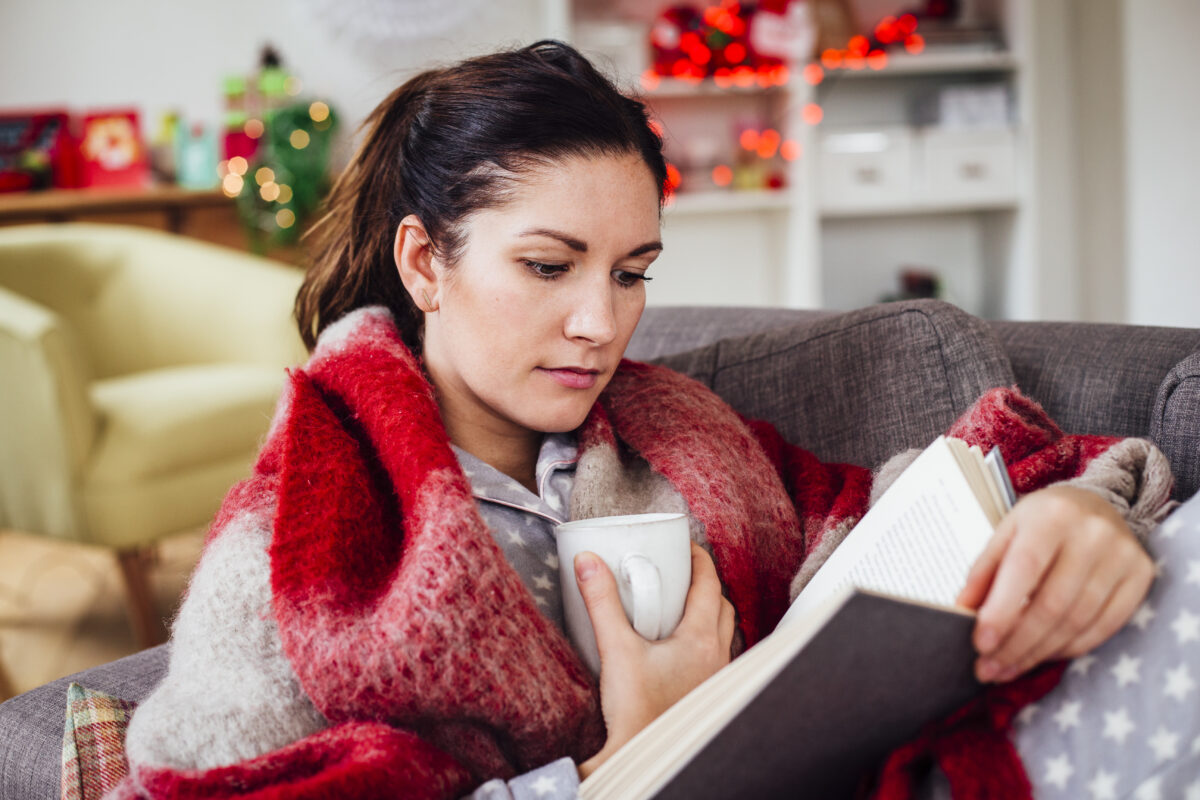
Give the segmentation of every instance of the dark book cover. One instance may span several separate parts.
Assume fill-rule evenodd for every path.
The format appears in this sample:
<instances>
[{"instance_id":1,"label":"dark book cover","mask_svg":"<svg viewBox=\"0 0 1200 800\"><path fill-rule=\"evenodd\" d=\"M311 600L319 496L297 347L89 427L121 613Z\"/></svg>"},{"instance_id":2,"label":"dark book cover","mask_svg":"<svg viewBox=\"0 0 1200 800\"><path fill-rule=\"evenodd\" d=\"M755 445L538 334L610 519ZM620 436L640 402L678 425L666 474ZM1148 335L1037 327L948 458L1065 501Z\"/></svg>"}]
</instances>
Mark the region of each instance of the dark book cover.
<instances>
[{"instance_id":1,"label":"dark book cover","mask_svg":"<svg viewBox=\"0 0 1200 800\"><path fill-rule=\"evenodd\" d=\"M828 800L853 797L862 777L874 770L891 750L914 737L924 724L957 709L983 687L974 679L973 616L857 590L769 684L653 796L659 800L732 800L744 798L810 798Z\"/></svg>"}]
</instances>

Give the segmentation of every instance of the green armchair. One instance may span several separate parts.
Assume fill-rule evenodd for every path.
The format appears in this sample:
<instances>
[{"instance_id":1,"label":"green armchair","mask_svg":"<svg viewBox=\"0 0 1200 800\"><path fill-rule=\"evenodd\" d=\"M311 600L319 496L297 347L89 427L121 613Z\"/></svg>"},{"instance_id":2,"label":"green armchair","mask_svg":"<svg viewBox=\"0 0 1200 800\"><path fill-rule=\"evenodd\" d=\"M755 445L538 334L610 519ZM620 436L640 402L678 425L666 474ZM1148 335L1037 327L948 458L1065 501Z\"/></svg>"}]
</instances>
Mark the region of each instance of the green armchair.
<instances>
[{"instance_id":1,"label":"green armchair","mask_svg":"<svg viewBox=\"0 0 1200 800\"><path fill-rule=\"evenodd\" d=\"M62 224L0 228L0 527L108 547L116 552L129 595L131 622L140 645L161 641L165 630L151 609L144 568L154 543L165 536L207 524L230 485L245 474L268 425L285 377L284 368L303 360L304 350L290 313L302 276L300 270L236 251L150 230L89 224Z\"/></svg>"}]
</instances>

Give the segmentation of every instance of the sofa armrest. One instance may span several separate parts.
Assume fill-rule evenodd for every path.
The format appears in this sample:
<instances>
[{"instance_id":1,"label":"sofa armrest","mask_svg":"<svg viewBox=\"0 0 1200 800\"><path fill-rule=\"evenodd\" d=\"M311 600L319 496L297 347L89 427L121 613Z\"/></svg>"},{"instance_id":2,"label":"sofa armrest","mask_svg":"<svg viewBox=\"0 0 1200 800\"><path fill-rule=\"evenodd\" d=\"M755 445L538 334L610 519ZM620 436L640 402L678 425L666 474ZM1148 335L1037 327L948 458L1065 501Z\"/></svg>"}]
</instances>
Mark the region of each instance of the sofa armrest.
<instances>
[{"instance_id":1,"label":"sofa armrest","mask_svg":"<svg viewBox=\"0 0 1200 800\"><path fill-rule=\"evenodd\" d=\"M1155 402L1150 429L1151 438L1170 460L1176 480L1174 498L1182 501L1194 495L1200 487L1200 350L1182 360L1171 369L1159 388Z\"/></svg>"},{"instance_id":2,"label":"sofa armrest","mask_svg":"<svg viewBox=\"0 0 1200 800\"><path fill-rule=\"evenodd\" d=\"M72 538L79 533L80 518L72 489L96 435L96 420L86 393L87 370L70 330L59 316L41 306L0 287L0 372L4 377L4 390L0 392L0 440L5 444L0 452L0 526L31 530Z\"/></svg>"},{"instance_id":3,"label":"sofa armrest","mask_svg":"<svg viewBox=\"0 0 1200 800\"><path fill-rule=\"evenodd\" d=\"M67 689L71 682L136 703L141 702L155 687L166 673L170 646L162 645L118 660L59 679L0 704L0 742L6 743L0 749L0 800L52 800L60 796L61 756Z\"/></svg>"}]
</instances>

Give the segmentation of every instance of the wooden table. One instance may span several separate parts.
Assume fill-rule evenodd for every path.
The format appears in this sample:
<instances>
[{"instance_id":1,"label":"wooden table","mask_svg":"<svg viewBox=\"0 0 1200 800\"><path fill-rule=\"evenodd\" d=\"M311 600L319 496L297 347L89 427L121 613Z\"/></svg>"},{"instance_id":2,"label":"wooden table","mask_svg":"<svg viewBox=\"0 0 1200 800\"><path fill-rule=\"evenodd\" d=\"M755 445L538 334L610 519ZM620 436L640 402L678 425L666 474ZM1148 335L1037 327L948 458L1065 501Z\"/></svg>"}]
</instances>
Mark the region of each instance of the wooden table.
<instances>
[{"instance_id":1,"label":"wooden table","mask_svg":"<svg viewBox=\"0 0 1200 800\"><path fill-rule=\"evenodd\" d=\"M242 250L248 249L248 239L238 219L234 200L219 190L194 190L171 185L161 185L142 188L109 188L63 189L15 193L0 193L0 226L36 223L55 223L72 221L132 225L162 230ZM303 264L303 251L298 247L273 249L268 253L271 257L297 264Z\"/></svg>"}]
</instances>

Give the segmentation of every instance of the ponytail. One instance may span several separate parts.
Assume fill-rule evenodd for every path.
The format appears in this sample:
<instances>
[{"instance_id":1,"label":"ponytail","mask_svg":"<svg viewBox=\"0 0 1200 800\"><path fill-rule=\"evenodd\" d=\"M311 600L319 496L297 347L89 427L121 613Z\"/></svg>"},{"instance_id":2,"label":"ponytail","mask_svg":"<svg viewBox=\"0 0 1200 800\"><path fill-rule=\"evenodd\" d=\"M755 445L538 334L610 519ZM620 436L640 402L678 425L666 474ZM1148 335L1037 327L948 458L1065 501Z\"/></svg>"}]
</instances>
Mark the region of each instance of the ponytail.
<instances>
[{"instance_id":1,"label":"ponytail","mask_svg":"<svg viewBox=\"0 0 1200 800\"><path fill-rule=\"evenodd\" d=\"M311 350L321 329L358 307L379 303L390 308L406 346L419 353L420 313L401 281L394 262L393 247L399 219L393 210L394 199L400 196L402 172L400 161L415 101L430 73L415 77L397 89L370 114L363 126L369 130L346 170L336 180L326 200L326 211L308 234L313 242L314 261L297 295L294 310L303 342Z\"/></svg>"}]
</instances>

